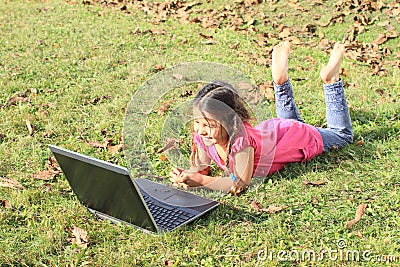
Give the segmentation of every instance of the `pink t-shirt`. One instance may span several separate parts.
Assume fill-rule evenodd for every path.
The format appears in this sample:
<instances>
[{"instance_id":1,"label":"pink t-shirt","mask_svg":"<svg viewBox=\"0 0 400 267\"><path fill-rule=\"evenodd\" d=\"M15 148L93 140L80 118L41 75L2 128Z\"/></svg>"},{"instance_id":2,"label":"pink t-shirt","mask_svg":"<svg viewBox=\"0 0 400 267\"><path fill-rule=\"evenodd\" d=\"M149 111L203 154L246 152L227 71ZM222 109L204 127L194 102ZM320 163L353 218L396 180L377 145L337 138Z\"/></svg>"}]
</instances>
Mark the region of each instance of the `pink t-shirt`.
<instances>
[{"instance_id":1,"label":"pink t-shirt","mask_svg":"<svg viewBox=\"0 0 400 267\"><path fill-rule=\"evenodd\" d=\"M245 132L243 136L237 137L231 148L231 152L229 156L229 164L232 171L234 163L234 154L250 146L254 148L254 163L253 176L265 176L273 173L281 169L286 165L292 162L303 162L309 160L323 152L323 142L321 136L315 127L295 120L287 119L276 118L264 121L253 128L249 123L244 123ZM215 146L206 146L199 134L194 134L194 140L195 144L206 152L206 153L221 169L226 170L226 166L217 153Z\"/></svg>"}]
</instances>

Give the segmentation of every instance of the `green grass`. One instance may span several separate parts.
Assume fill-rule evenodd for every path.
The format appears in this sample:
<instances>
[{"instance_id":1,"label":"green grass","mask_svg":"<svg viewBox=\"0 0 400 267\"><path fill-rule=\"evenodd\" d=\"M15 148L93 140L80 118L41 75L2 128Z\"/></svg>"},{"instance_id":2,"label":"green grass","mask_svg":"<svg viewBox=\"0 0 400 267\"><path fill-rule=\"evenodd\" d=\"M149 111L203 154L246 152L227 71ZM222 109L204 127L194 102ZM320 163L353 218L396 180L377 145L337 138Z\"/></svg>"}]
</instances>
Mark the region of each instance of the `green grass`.
<instances>
[{"instance_id":1,"label":"green grass","mask_svg":"<svg viewBox=\"0 0 400 267\"><path fill-rule=\"evenodd\" d=\"M259 187L239 197L220 196L221 206L210 214L187 226L162 236L147 235L130 227L98 220L79 204L62 175L48 181L34 180L30 175L45 169L46 160L51 154L46 145L54 144L121 165L127 165L122 153L112 154L104 149L93 148L86 142L103 141L104 135L117 144L122 131L125 109L139 86L154 74L156 65L170 67L180 63L198 61L216 62L233 67L244 73L258 85L272 79L269 65L257 63L257 57L270 58L270 50L278 41L278 25L301 28L319 14L321 23L328 22L331 17L342 12L334 8L335 1L321 1L322 5L311 5L312 1L299 1L309 12L296 11L287 1L267 1L240 12L253 14L258 33L232 30L228 19L223 20L221 28L205 29L194 23L181 23L172 17L157 25L151 25L151 17L128 6L129 14L95 3L88 5L63 1L0 1L0 177L14 178L24 186L21 190L0 187L0 200L8 200L13 208L0 207L0 266L164 266L166 261L174 261L176 266L292 266L382 265L375 262L350 262L326 259L322 261L279 261L275 253L272 260L259 261L257 257L259 251L321 250L337 249L336 240L345 239L349 250L368 251L375 255L396 255L398 266L400 254L399 217L400 209L399 106L400 68L386 62L383 66L387 72L384 76L372 75L371 66L365 62L347 59L342 64L349 74L344 77L347 87L346 93L351 112L356 141L365 140L362 146L350 145L341 150L322 155L305 164L291 164L280 172L266 178ZM317 27L315 35L294 34L304 44L292 46L289 71L303 118L312 125L325 125L323 95L318 73L328 59L328 54L318 44L321 35L331 42L341 41L354 22L355 10L347 9L348 13L341 22L327 27ZM362 11L371 19L377 17L378 21L365 26L366 30L355 38L358 42L371 42L385 29L378 23L388 19L396 32L400 32L399 19L388 15L388 7L378 11ZM74 225L85 229L91 239L87 249L68 243L69 228ZM250 205L254 200L266 207L272 204L289 208L276 214L257 213ZM399 61L399 37L380 45L392 51L382 60ZM356 209L361 203L369 203L366 212L361 221L351 229L346 229L346 222L354 218ZM226 5L235 6L234 2L221 0L202 4L193 8L220 10ZM156 122L151 129L155 134L146 149L154 151L163 146L156 137L158 128ZM303 186L303 180L328 180L327 184L317 187ZM30 100L8 106L8 101L20 93ZM257 44L263 32L271 34L262 47ZM200 33L213 36L214 44L206 44ZM27 119L34 127L34 133L30 137L26 124ZM162 162L158 170L169 170L168 162ZM166 34L153 34L145 30L165 30ZM306 57L314 57L316 64L306 61ZM139 28L143 33L133 34ZM201 12L190 17L201 16Z\"/></svg>"}]
</instances>

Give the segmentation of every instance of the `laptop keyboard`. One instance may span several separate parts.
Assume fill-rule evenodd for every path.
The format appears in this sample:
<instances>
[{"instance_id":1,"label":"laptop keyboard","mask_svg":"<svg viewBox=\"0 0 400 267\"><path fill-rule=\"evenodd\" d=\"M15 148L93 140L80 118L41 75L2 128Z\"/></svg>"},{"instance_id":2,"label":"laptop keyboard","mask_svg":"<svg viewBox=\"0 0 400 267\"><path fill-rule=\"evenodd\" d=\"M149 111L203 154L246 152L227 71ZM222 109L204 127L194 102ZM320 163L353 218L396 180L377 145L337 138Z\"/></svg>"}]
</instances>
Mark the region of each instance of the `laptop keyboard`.
<instances>
[{"instance_id":1,"label":"laptop keyboard","mask_svg":"<svg viewBox=\"0 0 400 267\"><path fill-rule=\"evenodd\" d=\"M148 195L142 194L143 197L157 225L163 230L168 230L170 231L191 218L195 216L195 215L174 207L173 206L161 205L157 203L157 201L149 197Z\"/></svg>"}]
</instances>

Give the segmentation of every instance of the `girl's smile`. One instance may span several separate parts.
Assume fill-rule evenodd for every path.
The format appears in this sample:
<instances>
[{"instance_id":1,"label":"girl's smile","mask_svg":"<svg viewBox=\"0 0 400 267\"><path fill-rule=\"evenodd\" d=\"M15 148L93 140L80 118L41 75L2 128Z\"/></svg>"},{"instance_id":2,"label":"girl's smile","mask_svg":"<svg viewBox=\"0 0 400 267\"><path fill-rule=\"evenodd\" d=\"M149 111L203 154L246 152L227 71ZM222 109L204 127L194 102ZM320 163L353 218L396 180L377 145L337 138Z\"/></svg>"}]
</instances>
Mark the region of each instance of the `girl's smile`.
<instances>
[{"instance_id":1,"label":"girl's smile","mask_svg":"<svg viewBox=\"0 0 400 267\"><path fill-rule=\"evenodd\" d=\"M198 109L194 109L194 132L198 133L202 138L205 145L210 146L217 144L222 146L227 144L229 142L229 138L227 133L223 126L215 120L209 117L212 116L204 117Z\"/></svg>"}]
</instances>

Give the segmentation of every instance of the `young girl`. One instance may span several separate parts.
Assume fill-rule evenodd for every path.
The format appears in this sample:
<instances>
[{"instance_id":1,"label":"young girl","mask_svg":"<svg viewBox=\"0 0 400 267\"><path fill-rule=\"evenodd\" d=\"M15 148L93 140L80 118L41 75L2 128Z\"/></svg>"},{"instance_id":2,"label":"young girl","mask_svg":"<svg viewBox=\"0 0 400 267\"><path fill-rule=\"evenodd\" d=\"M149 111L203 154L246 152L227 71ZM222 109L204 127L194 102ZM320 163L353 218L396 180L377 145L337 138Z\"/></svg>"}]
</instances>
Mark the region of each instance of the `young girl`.
<instances>
[{"instance_id":1,"label":"young girl","mask_svg":"<svg viewBox=\"0 0 400 267\"><path fill-rule=\"evenodd\" d=\"M339 76L340 66L344 52L344 46L340 44L335 44L328 63L320 72L320 76L324 83L324 90L326 105L326 116L328 128L319 128L306 124L301 118L294 100L292 88L288 74L288 59L290 51L289 43L285 42L275 46L272 55L272 73L274 85L277 118L264 121L253 128L249 123L251 117L240 97L232 86L224 82L212 82L203 87L196 95L193 102L194 125L193 144L191 159L192 167L188 170L174 168L170 174L171 180L178 185L191 187L202 186L212 189L226 191L236 195L249 186L252 177L269 175L279 170L291 162L304 162L332 148L340 148L353 141L353 135L351 122L344 94L343 83ZM212 159L226 173L228 177L214 177L208 176L209 165Z\"/></svg>"}]
</instances>

